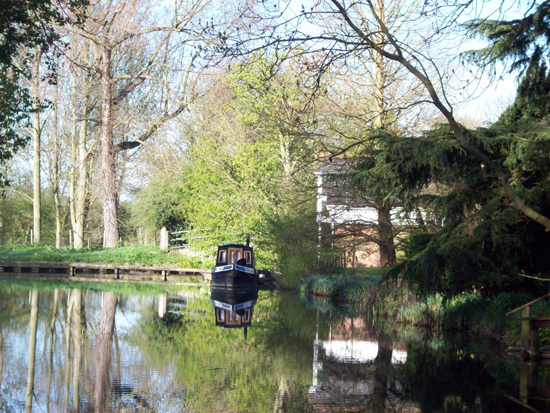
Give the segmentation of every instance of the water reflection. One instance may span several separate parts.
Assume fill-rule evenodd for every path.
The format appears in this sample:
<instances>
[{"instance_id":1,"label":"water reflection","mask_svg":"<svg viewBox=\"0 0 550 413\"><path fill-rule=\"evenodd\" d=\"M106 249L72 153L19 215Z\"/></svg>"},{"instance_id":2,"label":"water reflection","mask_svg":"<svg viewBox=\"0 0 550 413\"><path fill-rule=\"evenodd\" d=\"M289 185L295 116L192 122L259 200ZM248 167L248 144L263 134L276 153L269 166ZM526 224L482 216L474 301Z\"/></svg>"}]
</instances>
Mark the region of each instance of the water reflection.
<instances>
[{"instance_id":1,"label":"water reflection","mask_svg":"<svg viewBox=\"0 0 550 413\"><path fill-rule=\"evenodd\" d=\"M456 336L436 336L390 324L373 323L359 316L351 317L307 308L293 295L259 291L237 293L224 290L173 291L148 296L63 288L29 289L14 286L0 288L0 411L75 412L339 412L347 411L408 413L463 412L547 412L549 367L523 364L494 350L487 342L459 341ZM248 341L241 341L246 327Z\"/></svg>"},{"instance_id":2,"label":"water reflection","mask_svg":"<svg viewBox=\"0 0 550 413\"><path fill-rule=\"evenodd\" d=\"M243 328L243 334L244 340L247 340L248 327L251 326L254 306L258 297L258 288L248 289L234 289L212 288L211 293L211 301L215 311L215 325L224 328Z\"/></svg>"}]
</instances>

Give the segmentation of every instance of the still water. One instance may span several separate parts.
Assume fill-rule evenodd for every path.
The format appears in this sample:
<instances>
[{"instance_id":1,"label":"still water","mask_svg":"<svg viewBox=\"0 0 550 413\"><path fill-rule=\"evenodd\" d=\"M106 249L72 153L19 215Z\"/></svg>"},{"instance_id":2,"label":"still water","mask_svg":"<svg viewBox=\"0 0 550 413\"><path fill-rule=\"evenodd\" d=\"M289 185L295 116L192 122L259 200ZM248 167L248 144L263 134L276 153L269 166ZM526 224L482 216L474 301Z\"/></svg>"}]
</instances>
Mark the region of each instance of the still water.
<instances>
[{"instance_id":1,"label":"still water","mask_svg":"<svg viewBox=\"0 0 550 413\"><path fill-rule=\"evenodd\" d=\"M57 287L51 284L37 288L3 284L0 288L0 412L9 412L378 412L421 413L441 412L549 412L550 387L544 385L549 371L543 366L522 364L487 341L476 342L454 335L445 336L389 323L375 323L348 307L341 309L303 300L297 295L260 291L236 297L206 288L129 294Z\"/></svg>"}]
</instances>

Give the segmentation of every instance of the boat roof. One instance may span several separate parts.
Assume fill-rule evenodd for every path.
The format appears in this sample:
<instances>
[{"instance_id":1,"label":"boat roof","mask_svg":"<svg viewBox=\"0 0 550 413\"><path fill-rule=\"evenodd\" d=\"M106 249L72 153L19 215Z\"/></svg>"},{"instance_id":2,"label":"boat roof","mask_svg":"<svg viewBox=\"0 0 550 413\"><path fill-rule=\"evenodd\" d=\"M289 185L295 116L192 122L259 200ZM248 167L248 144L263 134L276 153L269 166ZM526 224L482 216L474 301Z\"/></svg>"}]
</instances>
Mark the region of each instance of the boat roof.
<instances>
[{"instance_id":1,"label":"boat roof","mask_svg":"<svg viewBox=\"0 0 550 413\"><path fill-rule=\"evenodd\" d=\"M223 247L238 247L253 248L250 246L246 246L245 244L231 243L224 243L223 245L218 247L218 248Z\"/></svg>"}]
</instances>

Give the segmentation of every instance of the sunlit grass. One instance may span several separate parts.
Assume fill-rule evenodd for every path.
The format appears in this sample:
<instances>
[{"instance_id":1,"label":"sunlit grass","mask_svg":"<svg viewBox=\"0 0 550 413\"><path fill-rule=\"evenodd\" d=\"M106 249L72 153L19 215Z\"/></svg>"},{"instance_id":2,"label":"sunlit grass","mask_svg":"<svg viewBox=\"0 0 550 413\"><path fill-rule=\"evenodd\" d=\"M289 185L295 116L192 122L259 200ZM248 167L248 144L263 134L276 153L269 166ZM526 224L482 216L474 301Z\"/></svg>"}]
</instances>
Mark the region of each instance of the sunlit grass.
<instances>
[{"instance_id":1,"label":"sunlit grass","mask_svg":"<svg viewBox=\"0 0 550 413\"><path fill-rule=\"evenodd\" d=\"M156 246L140 245L132 245L109 248L104 248L96 247L89 249L76 249L66 248L58 249L47 246L4 246L0 247L0 261L36 261L59 262L73 262L123 264L133 265L154 266L172 266L184 268L207 268L208 266L199 258L186 256L175 252L167 253Z\"/></svg>"}]
</instances>

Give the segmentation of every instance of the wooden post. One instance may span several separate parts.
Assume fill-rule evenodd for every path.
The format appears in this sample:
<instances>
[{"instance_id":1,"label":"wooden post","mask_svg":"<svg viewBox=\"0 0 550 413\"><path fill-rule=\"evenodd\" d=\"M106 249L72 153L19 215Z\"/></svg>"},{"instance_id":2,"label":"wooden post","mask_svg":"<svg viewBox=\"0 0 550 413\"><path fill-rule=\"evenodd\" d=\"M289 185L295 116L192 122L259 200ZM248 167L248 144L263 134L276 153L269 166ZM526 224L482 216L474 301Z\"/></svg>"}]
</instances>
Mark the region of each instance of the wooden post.
<instances>
[{"instance_id":1,"label":"wooden post","mask_svg":"<svg viewBox=\"0 0 550 413\"><path fill-rule=\"evenodd\" d=\"M530 347L529 343L530 327L530 319L529 321L530 313L530 307L527 307L522 310L521 329L521 344L522 350L526 350Z\"/></svg>"},{"instance_id":2,"label":"wooden post","mask_svg":"<svg viewBox=\"0 0 550 413\"><path fill-rule=\"evenodd\" d=\"M120 279L120 270L119 268L115 268L115 275L117 280Z\"/></svg>"},{"instance_id":3,"label":"wooden post","mask_svg":"<svg viewBox=\"0 0 550 413\"><path fill-rule=\"evenodd\" d=\"M522 362L520 365L520 385L519 396L521 400L525 403L527 403L529 394L528 390L529 378L529 367L527 363Z\"/></svg>"},{"instance_id":4,"label":"wooden post","mask_svg":"<svg viewBox=\"0 0 550 413\"><path fill-rule=\"evenodd\" d=\"M539 328L537 327L531 327L530 334L530 359L531 361L535 361L539 359L540 358L539 337Z\"/></svg>"},{"instance_id":5,"label":"wooden post","mask_svg":"<svg viewBox=\"0 0 550 413\"><path fill-rule=\"evenodd\" d=\"M539 364L541 363L529 363L529 388L533 389L537 387L538 385L538 380Z\"/></svg>"},{"instance_id":6,"label":"wooden post","mask_svg":"<svg viewBox=\"0 0 550 413\"><path fill-rule=\"evenodd\" d=\"M161 229L160 238L160 249L164 250L168 250L169 248L169 238L170 234L168 230L164 227Z\"/></svg>"},{"instance_id":7,"label":"wooden post","mask_svg":"<svg viewBox=\"0 0 550 413\"><path fill-rule=\"evenodd\" d=\"M167 281L167 272L166 270L162 270L161 272L162 276L162 280L165 281Z\"/></svg>"},{"instance_id":8,"label":"wooden post","mask_svg":"<svg viewBox=\"0 0 550 413\"><path fill-rule=\"evenodd\" d=\"M70 275L71 277L75 277L75 268L76 267L72 266L70 268Z\"/></svg>"}]
</instances>

